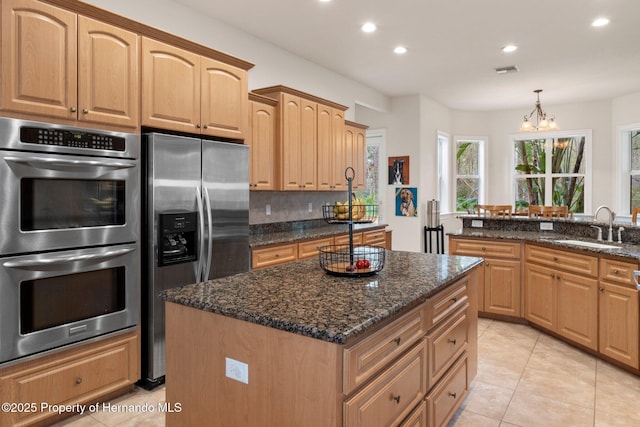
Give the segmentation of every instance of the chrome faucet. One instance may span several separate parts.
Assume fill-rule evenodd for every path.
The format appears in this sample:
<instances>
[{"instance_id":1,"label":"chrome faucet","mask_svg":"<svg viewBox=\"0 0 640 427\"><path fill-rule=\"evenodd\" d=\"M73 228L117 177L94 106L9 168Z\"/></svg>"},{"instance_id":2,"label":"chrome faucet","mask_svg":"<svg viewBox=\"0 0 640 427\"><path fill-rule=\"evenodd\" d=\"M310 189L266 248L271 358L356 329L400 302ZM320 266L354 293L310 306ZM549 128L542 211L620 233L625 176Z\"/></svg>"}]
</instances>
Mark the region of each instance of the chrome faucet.
<instances>
[{"instance_id":1,"label":"chrome faucet","mask_svg":"<svg viewBox=\"0 0 640 427\"><path fill-rule=\"evenodd\" d=\"M598 214L601 209L606 209L609 213L609 224L608 237L607 241L609 242L613 242L613 223L616 214L608 207L604 205L602 205L597 208L594 215L594 220L597 219Z\"/></svg>"}]
</instances>

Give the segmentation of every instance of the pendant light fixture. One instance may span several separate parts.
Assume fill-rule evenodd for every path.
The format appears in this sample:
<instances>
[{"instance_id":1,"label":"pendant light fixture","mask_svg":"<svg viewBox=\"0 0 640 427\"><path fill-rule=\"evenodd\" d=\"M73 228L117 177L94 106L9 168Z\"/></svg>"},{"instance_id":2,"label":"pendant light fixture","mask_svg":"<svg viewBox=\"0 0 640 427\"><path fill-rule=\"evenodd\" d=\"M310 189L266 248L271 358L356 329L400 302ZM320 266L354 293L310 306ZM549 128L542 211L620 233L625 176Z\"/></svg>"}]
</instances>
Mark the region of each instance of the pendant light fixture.
<instances>
[{"instance_id":1,"label":"pendant light fixture","mask_svg":"<svg viewBox=\"0 0 640 427\"><path fill-rule=\"evenodd\" d=\"M543 90L541 88L533 91L538 96L534 108L529 115L525 115L522 123L520 129L521 132L541 131L554 130L559 128L554 116L548 119L545 112L542 110L540 102L539 95ZM535 112L535 123L530 122Z\"/></svg>"}]
</instances>

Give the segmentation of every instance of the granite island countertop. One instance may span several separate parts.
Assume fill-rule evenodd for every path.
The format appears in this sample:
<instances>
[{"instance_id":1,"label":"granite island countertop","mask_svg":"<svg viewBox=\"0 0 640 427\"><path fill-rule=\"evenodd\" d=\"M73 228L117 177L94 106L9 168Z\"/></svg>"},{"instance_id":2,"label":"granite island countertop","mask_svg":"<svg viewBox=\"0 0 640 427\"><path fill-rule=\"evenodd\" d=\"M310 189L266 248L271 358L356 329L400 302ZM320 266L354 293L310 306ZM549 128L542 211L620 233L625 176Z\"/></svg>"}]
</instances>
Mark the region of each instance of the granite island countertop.
<instances>
[{"instance_id":1,"label":"granite island countertop","mask_svg":"<svg viewBox=\"0 0 640 427\"><path fill-rule=\"evenodd\" d=\"M310 259L167 290L161 293L161 297L166 301L339 344L345 344L386 319L415 307L451 284L482 262L482 258L393 251L386 251L385 267L378 274L365 277L337 277L328 274L321 269L317 258Z\"/></svg>"}]
</instances>

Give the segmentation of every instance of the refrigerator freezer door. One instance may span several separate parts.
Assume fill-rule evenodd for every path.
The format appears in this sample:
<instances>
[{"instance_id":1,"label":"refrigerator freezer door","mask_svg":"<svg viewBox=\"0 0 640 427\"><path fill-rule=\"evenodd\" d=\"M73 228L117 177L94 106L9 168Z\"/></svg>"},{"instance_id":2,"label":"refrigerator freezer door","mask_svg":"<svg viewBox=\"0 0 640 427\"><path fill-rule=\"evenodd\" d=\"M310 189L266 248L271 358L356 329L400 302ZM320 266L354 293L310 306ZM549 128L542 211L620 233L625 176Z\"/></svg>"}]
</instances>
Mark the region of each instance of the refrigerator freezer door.
<instances>
[{"instance_id":1,"label":"refrigerator freezer door","mask_svg":"<svg viewBox=\"0 0 640 427\"><path fill-rule=\"evenodd\" d=\"M142 313L146 317L143 330L143 374L152 381L165 375L165 317L164 302L158 297L158 293L166 289L193 283L197 281L196 276L201 255L197 261L159 267L157 260L159 247L162 243L158 241L158 215L162 213L187 211L198 212L198 195L201 182L201 140L154 133L146 135L143 148L145 155L147 177L146 200L145 210L146 214L145 247L145 264L143 278L143 296L145 300Z\"/></svg>"},{"instance_id":2,"label":"refrigerator freezer door","mask_svg":"<svg viewBox=\"0 0 640 427\"><path fill-rule=\"evenodd\" d=\"M206 217L208 221L208 233L204 234L207 241L206 247L211 249L209 259L209 274L204 276L210 279L227 276L236 273L248 271L250 267L249 224L249 147L245 145L204 140L202 148L202 179L203 191L207 192L205 199L209 204L209 211Z\"/></svg>"}]
</instances>

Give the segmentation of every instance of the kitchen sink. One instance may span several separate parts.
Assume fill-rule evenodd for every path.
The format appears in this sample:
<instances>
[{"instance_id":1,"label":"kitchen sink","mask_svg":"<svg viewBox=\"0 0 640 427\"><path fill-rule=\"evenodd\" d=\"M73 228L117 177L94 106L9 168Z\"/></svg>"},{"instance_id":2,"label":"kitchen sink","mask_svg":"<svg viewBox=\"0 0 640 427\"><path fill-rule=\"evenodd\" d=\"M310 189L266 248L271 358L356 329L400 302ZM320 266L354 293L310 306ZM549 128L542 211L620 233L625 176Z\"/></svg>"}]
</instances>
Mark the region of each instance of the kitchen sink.
<instances>
[{"instance_id":1,"label":"kitchen sink","mask_svg":"<svg viewBox=\"0 0 640 427\"><path fill-rule=\"evenodd\" d=\"M601 249L620 249L620 247L612 245L599 243L581 241L577 240L556 240L557 243L572 245L592 248Z\"/></svg>"}]
</instances>

